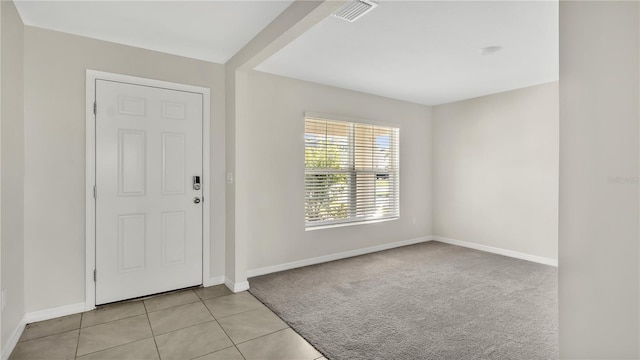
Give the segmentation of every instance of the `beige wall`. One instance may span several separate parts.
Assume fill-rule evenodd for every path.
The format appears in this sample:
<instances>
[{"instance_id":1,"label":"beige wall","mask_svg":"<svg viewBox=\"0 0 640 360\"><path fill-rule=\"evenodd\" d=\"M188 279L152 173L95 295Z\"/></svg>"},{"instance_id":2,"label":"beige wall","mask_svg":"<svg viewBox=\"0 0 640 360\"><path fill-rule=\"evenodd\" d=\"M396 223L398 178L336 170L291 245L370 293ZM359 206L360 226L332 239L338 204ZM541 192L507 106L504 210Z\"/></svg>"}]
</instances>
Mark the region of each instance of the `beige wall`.
<instances>
[{"instance_id":1,"label":"beige wall","mask_svg":"<svg viewBox=\"0 0 640 360\"><path fill-rule=\"evenodd\" d=\"M238 202L230 205L247 246L249 270L262 267L433 234L554 258L552 241L553 208L544 221L540 211L553 195L549 173L528 171L517 164L533 164L553 150L551 137L544 153L532 153L532 139L508 115L510 110L491 105L497 99L524 107L547 122L555 118L525 99L549 99L549 91L532 88L436 107L433 133L431 109L426 107L251 71L248 81L250 122L239 124L236 135L238 192L230 198ZM224 70L219 65L28 27L23 29L11 2L1 1L1 154L2 218L1 222L1 286L8 289L7 307L1 319L3 347L25 310L31 311L84 302L84 124L85 68L210 87L212 91L212 261L211 276L224 275L225 186L224 181L225 128L224 113ZM559 241L560 279L560 342L562 359L640 357L640 246L638 177L640 173L639 94L639 40L640 7L637 2L564 2L560 2L560 29L561 33ZM399 221L304 232L302 113L312 111L401 123L402 217ZM460 210L463 216L451 215L459 196L445 180L445 173L469 175L475 182L459 176L450 177L463 194L478 196ZM526 198L525 187L531 179L551 190L537 198ZM470 137L483 151L473 154L467 146L454 149L442 140L466 141ZM534 124L528 112L519 111L516 117L538 136L545 124ZM511 171L499 177L498 163L511 166ZM459 167L442 159L462 159L469 165ZM475 228L453 226L466 217ZM505 223L491 224L481 221L488 215ZM505 233L493 237L494 226L504 225ZM503 186L494 192L488 179L492 178ZM491 204L487 213L479 211L478 203ZM456 126L480 118L482 122L460 128ZM472 158L493 171L480 171ZM506 201L504 194L514 195L518 202ZM513 226L526 217L529 225ZM432 228L431 192L435 209ZM525 231L541 240L523 237ZM433 135L433 185L431 143ZM499 151L509 143L509 151ZM25 182L19 183L24 170Z\"/></svg>"},{"instance_id":2,"label":"beige wall","mask_svg":"<svg viewBox=\"0 0 640 360\"><path fill-rule=\"evenodd\" d=\"M242 232L235 235L246 237L248 256L247 264L250 270L357 249L431 235L431 115L428 107L366 94L258 72L249 72L248 86L249 96L248 122L236 124L237 157L236 170L236 221ZM304 216L304 115L307 111L346 116L395 123L400 126L400 205L401 219L373 224L305 231Z\"/></svg>"},{"instance_id":3,"label":"beige wall","mask_svg":"<svg viewBox=\"0 0 640 360\"><path fill-rule=\"evenodd\" d=\"M341 2L329 1L295 1L230 59L225 65L226 75L226 109L227 113L226 132L226 159L227 171L234 176L236 172L236 151L239 147L236 141L236 122L244 123L249 109L247 102L248 90L247 73L262 61L278 51L319 22L328 16L341 6ZM231 181L227 186L226 239L227 248L226 269L226 284L235 290L243 290L248 287L246 262L247 244L245 229L246 225L236 221L236 217L243 219L243 213L237 214L236 204L236 181Z\"/></svg>"},{"instance_id":4,"label":"beige wall","mask_svg":"<svg viewBox=\"0 0 640 360\"><path fill-rule=\"evenodd\" d=\"M1 70L2 74L2 92L1 155L1 189L2 195L1 210L2 216L1 221L2 287L6 292L6 303L2 318L2 350L25 313L24 300L25 285L24 268L24 216L23 209L25 156L24 151L23 74L23 25L13 3L9 1L1 1L2 11L2 36L1 40L2 52Z\"/></svg>"},{"instance_id":5,"label":"beige wall","mask_svg":"<svg viewBox=\"0 0 640 360\"><path fill-rule=\"evenodd\" d=\"M558 83L556 82L433 107L434 134L433 149L433 179L434 235L557 260L558 232L558 156L559 140Z\"/></svg>"},{"instance_id":6,"label":"beige wall","mask_svg":"<svg viewBox=\"0 0 640 360\"><path fill-rule=\"evenodd\" d=\"M211 175L209 179L212 190L211 209L211 277L224 275L224 133L224 66L136 48L25 26L25 138L26 144L25 189L25 240L26 308L28 312L84 302L85 246L85 69L91 69L211 88Z\"/></svg>"},{"instance_id":7,"label":"beige wall","mask_svg":"<svg viewBox=\"0 0 640 360\"><path fill-rule=\"evenodd\" d=\"M559 256L560 355L564 359L638 359L640 355L639 305L640 301L639 191L638 187L640 142L639 138L640 62L639 53L640 11L638 2L606 1L560 1L560 145Z\"/></svg>"}]
</instances>

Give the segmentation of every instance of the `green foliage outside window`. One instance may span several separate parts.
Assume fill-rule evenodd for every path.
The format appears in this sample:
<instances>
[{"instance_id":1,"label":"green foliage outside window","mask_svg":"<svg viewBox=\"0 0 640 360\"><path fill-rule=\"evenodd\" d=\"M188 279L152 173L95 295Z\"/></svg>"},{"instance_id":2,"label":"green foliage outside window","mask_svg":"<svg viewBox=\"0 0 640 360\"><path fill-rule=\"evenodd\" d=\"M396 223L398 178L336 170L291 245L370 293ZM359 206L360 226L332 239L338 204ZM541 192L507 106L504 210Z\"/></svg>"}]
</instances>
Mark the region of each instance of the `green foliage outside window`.
<instances>
[{"instance_id":1,"label":"green foliage outside window","mask_svg":"<svg viewBox=\"0 0 640 360\"><path fill-rule=\"evenodd\" d=\"M349 188L348 184L349 172L339 173L329 171L321 172L321 170L337 170L341 169L340 159L344 158L345 148L337 144L327 143L325 147L325 141L317 141L318 146L309 146L305 147L305 167L309 170L320 170L316 173L306 173L306 183L312 182L315 186L311 189L307 189L305 196L305 214L307 221L312 221L325 220L329 217L335 220L344 219L348 218L348 194Z\"/></svg>"}]
</instances>

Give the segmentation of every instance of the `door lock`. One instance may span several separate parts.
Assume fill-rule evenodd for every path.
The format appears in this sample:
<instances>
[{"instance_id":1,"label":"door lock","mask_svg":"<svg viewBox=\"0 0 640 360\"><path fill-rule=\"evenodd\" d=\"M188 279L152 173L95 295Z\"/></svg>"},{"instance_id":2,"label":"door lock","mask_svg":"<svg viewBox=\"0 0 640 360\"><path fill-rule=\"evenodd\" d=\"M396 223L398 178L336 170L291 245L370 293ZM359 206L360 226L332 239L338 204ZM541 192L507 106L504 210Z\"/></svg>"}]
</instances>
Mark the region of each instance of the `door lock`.
<instances>
[{"instance_id":1,"label":"door lock","mask_svg":"<svg viewBox=\"0 0 640 360\"><path fill-rule=\"evenodd\" d=\"M195 190L199 190L201 189L200 176L193 176L193 189Z\"/></svg>"},{"instance_id":2,"label":"door lock","mask_svg":"<svg viewBox=\"0 0 640 360\"><path fill-rule=\"evenodd\" d=\"M193 201L195 204L199 204L201 201L202 200L198 197L194 197Z\"/></svg>"}]
</instances>

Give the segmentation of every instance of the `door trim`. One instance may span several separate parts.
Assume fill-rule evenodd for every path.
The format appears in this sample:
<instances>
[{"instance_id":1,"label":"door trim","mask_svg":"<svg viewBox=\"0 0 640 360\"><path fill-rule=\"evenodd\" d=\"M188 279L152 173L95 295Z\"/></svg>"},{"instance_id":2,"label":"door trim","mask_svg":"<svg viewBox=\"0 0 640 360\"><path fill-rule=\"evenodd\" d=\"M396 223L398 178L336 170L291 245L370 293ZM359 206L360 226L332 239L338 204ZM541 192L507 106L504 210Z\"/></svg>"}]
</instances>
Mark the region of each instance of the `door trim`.
<instances>
[{"instance_id":1,"label":"door trim","mask_svg":"<svg viewBox=\"0 0 640 360\"><path fill-rule=\"evenodd\" d=\"M94 198L93 190L96 183L96 147L95 118L93 105L96 97L96 80L107 80L145 86L163 88L171 90L185 91L202 94L203 98L203 124L202 153L203 198L202 207L203 211L202 232L202 278L203 284L209 281L210 273L210 205L211 201L210 182L210 89L206 88L169 82L117 74L86 69L86 149L85 216L85 301L86 311L95 309L96 305L95 291L96 287L93 276L96 263L96 202Z\"/></svg>"}]
</instances>

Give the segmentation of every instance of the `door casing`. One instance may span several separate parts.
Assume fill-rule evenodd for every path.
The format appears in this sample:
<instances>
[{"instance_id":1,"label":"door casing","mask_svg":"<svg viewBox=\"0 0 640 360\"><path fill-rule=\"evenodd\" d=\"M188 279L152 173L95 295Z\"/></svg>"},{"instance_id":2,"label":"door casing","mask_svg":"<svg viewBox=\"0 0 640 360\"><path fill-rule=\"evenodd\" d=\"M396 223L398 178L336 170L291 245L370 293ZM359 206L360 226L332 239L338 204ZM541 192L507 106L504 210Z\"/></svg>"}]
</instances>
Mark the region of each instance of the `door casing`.
<instances>
[{"instance_id":1,"label":"door casing","mask_svg":"<svg viewBox=\"0 0 640 360\"><path fill-rule=\"evenodd\" d=\"M203 118L202 155L203 163L202 174L203 178L202 185L202 209L203 213L202 234L203 239L202 244L202 278L205 283L210 276L210 209L211 195L209 183L210 167L210 89L206 88L163 81L91 70L86 70L86 152L85 217L85 311L93 310L96 306L94 272L96 265L96 200L94 196L94 187L96 183L96 144L94 104L96 97L96 80L100 79L132 84L198 93L203 95Z\"/></svg>"}]
</instances>

